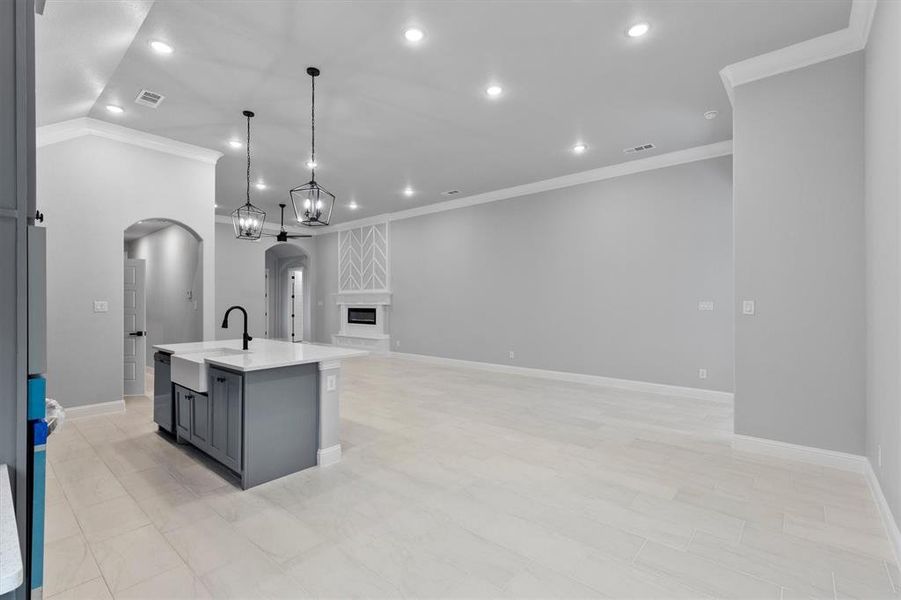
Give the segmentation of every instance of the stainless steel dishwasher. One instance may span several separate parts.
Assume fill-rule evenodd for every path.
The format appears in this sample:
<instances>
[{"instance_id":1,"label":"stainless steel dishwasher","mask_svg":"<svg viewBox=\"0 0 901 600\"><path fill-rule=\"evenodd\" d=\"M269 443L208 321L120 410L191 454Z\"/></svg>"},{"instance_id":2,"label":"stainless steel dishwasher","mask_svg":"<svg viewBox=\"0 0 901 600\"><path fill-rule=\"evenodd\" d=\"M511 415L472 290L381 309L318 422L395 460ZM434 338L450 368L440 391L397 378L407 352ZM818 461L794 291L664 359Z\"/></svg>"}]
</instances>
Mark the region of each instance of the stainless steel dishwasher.
<instances>
[{"instance_id":1,"label":"stainless steel dishwasher","mask_svg":"<svg viewBox=\"0 0 901 600\"><path fill-rule=\"evenodd\" d=\"M160 429L174 434L175 430L174 423L174 408L171 378L171 355L163 352L156 352L154 356L154 409L153 416Z\"/></svg>"}]
</instances>

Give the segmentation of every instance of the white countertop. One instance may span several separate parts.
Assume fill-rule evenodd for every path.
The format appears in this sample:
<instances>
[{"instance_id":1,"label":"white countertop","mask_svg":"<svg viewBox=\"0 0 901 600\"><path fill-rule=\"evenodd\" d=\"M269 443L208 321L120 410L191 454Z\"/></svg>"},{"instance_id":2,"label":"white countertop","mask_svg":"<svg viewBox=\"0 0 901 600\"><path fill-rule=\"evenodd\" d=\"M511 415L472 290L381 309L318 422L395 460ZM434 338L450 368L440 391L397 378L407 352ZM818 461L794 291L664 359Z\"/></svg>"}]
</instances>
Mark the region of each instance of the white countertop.
<instances>
[{"instance_id":1,"label":"white countertop","mask_svg":"<svg viewBox=\"0 0 901 600\"><path fill-rule=\"evenodd\" d=\"M22 584L24 573L20 546L9 477L9 468L4 463L0 467L0 596L18 588Z\"/></svg>"},{"instance_id":2,"label":"white countertop","mask_svg":"<svg viewBox=\"0 0 901 600\"><path fill-rule=\"evenodd\" d=\"M178 355L191 355L191 359L202 360L209 364L240 371L253 371L312 363L326 362L367 355L368 351L351 349L335 346L281 341L266 339L255 339L249 342L249 350L241 351L242 339L173 344L162 344L153 346L155 350ZM216 351L224 348L241 352L224 354ZM207 351L212 356L204 356Z\"/></svg>"}]
</instances>

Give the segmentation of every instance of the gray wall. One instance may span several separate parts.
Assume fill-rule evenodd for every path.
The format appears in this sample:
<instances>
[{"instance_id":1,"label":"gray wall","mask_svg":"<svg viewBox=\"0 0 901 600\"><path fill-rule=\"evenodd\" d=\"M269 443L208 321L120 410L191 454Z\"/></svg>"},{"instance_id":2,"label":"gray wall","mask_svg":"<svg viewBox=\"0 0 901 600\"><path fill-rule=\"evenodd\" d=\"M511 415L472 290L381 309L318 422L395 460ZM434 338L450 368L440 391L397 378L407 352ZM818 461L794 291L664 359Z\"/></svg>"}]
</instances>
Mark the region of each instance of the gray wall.
<instances>
[{"instance_id":1,"label":"gray wall","mask_svg":"<svg viewBox=\"0 0 901 600\"><path fill-rule=\"evenodd\" d=\"M899 240L901 188L901 41L901 2L879 2L866 51L865 76L866 116L865 121L866 148L865 179L866 246L867 344L867 454L880 481L882 489L896 517L901 513L901 464L899 386L901 359L899 352L901 265L899 261ZM882 466L878 461L878 446L882 448Z\"/></svg>"},{"instance_id":2,"label":"gray wall","mask_svg":"<svg viewBox=\"0 0 901 600\"><path fill-rule=\"evenodd\" d=\"M26 217L34 211L34 129L33 4L30 0L0 1L0 308L0 429L0 464L8 464L10 468L22 550L27 554L26 539L26 408L25 400L27 347L26 342L25 282L26 272L25 239ZM3 600L25 598L24 586L3 596Z\"/></svg>"},{"instance_id":3,"label":"gray wall","mask_svg":"<svg viewBox=\"0 0 901 600\"><path fill-rule=\"evenodd\" d=\"M313 320L312 327L313 339L321 343L331 343L331 336L339 330L340 312L336 303L338 282L338 234L316 236L316 254L313 260L314 267L316 274L316 284L313 289L314 293Z\"/></svg>"},{"instance_id":4,"label":"gray wall","mask_svg":"<svg viewBox=\"0 0 901 600\"><path fill-rule=\"evenodd\" d=\"M38 148L38 207L47 214L48 244L48 334L51 341L48 356L48 394L67 407L122 400L123 390L123 237L125 229L141 220L159 218L181 222L199 234L204 242L204 337L213 338L214 264L214 232L215 165L96 136L89 135ZM108 301L109 312L93 313L93 300Z\"/></svg>"},{"instance_id":5,"label":"gray wall","mask_svg":"<svg viewBox=\"0 0 901 600\"><path fill-rule=\"evenodd\" d=\"M246 308L249 314L249 332L252 336L262 338L266 330L265 271L267 249L280 244L270 237L264 237L259 243L235 239L232 224L216 223L216 301L215 316L216 322L215 339L238 339L241 335L241 318L230 319L230 328L226 330L219 327L225 311L229 306L240 305ZM316 245L312 238L290 240L284 243L297 247L309 257L311 265L315 261ZM313 339L312 322L309 301L305 305L307 312L304 319L305 328L304 339ZM315 289L317 273L313 267L305 276L309 274L309 289Z\"/></svg>"},{"instance_id":6,"label":"gray wall","mask_svg":"<svg viewBox=\"0 0 901 600\"><path fill-rule=\"evenodd\" d=\"M735 433L846 452L863 454L865 429L864 374L865 369L864 312L863 99L863 54L858 53L737 87L734 106L734 196L736 301L756 300L756 316L737 315L735 334Z\"/></svg>"},{"instance_id":7,"label":"gray wall","mask_svg":"<svg viewBox=\"0 0 901 600\"><path fill-rule=\"evenodd\" d=\"M392 308L391 335L396 351L726 391L732 391L732 320L731 157L724 157L390 223ZM327 273L336 271L335 235L320 237L319 253ZM336 329L338 321L333 298L320 293L323 304L322 319ZM698 312L698 300L713 300L715 312ZM698 368L707 368L709 379L699 380Z\"/></svg>"},{"instance_id":8,"label":"gray wall","mask_svg":"<svg viewBox=\"0 0 901 600\"><path fill-rule=\"evenodd\" d=\"M200 341L203 339L203 298L202 243L188 230L178 225L170 226L126 243L126 252L129 258L145 259L146 263L145 287L147 340L147 366L153 366L153 345ZM191 301L187 296L189 290L193 296Z\"/></svg>"}]
</instances>

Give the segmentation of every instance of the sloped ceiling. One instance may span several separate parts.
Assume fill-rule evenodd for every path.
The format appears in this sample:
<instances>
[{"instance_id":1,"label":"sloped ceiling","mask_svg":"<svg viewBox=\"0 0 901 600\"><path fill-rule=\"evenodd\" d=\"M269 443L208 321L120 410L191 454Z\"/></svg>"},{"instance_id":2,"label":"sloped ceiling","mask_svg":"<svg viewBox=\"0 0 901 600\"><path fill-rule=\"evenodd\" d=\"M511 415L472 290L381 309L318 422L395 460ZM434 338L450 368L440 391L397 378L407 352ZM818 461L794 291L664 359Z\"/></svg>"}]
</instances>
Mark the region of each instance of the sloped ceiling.
<instances>
[{"instance_id":1,"label":"sloped ceiling","mask_svg":"<svg viewBox=\"0 0 901 600\"><path fill-rule=\"evenodd\" d=\"M847 27L851 0L773 0L602 2L535 1L523 2L295 2L279 0L159 1L50 1L38 23L38 118L40 125L85 115L224 152L217 166L217 202L224 215L244 200L245 150L229 148L228 139L245 137L242 109L254 109L254 180L266 182L266 190L252 189L253 199L275 220L289 189L309 179L309 80L304 71L311 64L323 69L317 85L318 181L339 197L334 223L447 200L441 193L454 188L466 196L627 161L622 149L650 142L662 153L731 139L731 107L717 73L725 65ZM143 87L167 96L157 110L136 105L133 99ZM624 35L629 25L640 20L651 23L650 33L636 40ZM411 47L402 32L412 24L426 31L424 42ZM170 56L156 55L148 45L157 38L176 48ZM502 97L489 100L483 91L490 82L504 86ZM588 144L588 151L577 157L570 149L578 140ZM112 115L103 108L109 103L125 107L125 114ZM704 120L704 111L719 110L718 119ZM401 193L408 184L417 191L411 198Z\"/></svg>"}]
</instances>

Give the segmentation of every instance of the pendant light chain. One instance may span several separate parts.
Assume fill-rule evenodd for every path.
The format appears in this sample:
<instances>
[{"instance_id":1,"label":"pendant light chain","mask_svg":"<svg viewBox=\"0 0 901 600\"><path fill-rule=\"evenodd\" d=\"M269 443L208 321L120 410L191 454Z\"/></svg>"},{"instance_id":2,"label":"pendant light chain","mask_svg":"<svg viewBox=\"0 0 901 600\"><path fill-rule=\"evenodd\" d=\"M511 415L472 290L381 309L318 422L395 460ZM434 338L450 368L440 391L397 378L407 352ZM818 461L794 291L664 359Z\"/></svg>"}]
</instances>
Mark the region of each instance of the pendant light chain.
<instances>
[{"instance_id":1,"label":"pendant light chain","mask_svg":"<svg viewBox=\"0 0 901 600\"><path fill-rule=\"evenodd\" d=\"M312 142L311 147L311 161L314 166L316 163L315 146L315 76L311 76L311 88L312 92L311 97L311 138ZM315 181L315 166L311 170L311 179Z\"/></svg>"},{"instance_id":2,"label":"pendant light chain","mask_svg":"<svg viewBox=\"0 0 901 600\"><path fill-rule=\"evenodd\" d=\"M247 119L247 140L246 147L247 155L246 194L246 203L250 205L250 182L251 160L250 139L251 135L250 130L250 120L251 118L248 114Z\"/></svg>"}]
</instances>

